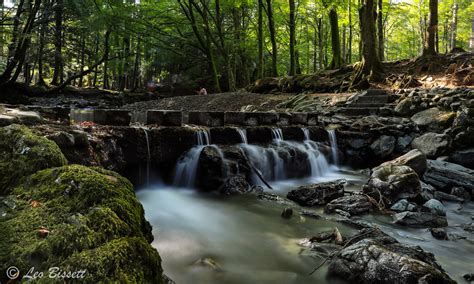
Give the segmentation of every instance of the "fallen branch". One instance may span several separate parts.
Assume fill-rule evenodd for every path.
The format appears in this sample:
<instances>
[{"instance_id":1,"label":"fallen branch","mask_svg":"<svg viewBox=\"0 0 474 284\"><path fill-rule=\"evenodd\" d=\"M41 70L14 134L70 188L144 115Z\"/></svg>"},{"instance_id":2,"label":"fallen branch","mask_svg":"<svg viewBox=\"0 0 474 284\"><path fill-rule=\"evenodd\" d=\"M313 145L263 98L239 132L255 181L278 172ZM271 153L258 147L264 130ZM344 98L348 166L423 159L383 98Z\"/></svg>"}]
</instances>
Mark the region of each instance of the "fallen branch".
<instances>
[{"instance_id":1,"label":"fallen branch","mask_svg":"<svg viewBox=\"0 0 474 284\"><path fill-rule=\"evenodd\" d=\"M259 170L255 167L253 165L245 153L241 148L240 151L242 154L247 163L256 174L259 178L269 189L273 190L273 189L270 185L264 178Z\"/></svg>"}]
</instances>

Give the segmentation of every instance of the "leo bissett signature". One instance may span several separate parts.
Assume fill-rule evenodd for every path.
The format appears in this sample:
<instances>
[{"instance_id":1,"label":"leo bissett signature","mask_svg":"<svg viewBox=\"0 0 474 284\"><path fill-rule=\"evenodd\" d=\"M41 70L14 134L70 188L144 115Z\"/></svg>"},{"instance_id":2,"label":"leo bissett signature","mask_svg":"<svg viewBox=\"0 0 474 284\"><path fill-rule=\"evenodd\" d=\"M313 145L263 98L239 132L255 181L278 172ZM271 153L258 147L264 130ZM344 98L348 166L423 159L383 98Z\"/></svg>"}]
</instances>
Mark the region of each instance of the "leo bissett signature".
<instances>
[{"instance_id":1,"label":"leo bissett signature","mask_svg":"<svg viewBox=\"0 0 474 284\"><path fill-rule=\"evenodd\" d=\"M52 279L81 279L86 276L87 270L84 269L72 271L73 270L62 269L59 267L52 267L45 271L35 271L35 267L31 267L26 274L21 277L24 279L40 279L46 277ZM7 269L6 274L8 278L13 280L20 277L20 271L16 266L12 266Z\"/></svg>"}]
</instances>

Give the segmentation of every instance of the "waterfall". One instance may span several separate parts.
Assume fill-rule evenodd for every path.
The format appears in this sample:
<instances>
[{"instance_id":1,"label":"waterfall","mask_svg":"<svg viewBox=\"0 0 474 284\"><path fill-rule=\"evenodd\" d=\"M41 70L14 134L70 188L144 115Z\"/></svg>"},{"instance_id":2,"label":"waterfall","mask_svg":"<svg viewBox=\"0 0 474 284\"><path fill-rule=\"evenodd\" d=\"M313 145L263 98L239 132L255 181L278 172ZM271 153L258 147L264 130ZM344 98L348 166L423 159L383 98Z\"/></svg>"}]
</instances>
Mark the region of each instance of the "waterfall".
<instances>
[{"instance_id":1,"label":"waterfall","mask_svg":"<svg viewBox=\"0 0 474 284\"><path fill-rule=\"evenodd\" d=\"M277 180L282 180L286 178L284 161L279 155L276 149L272 148L265 148L260 146L254 145L244 144L239 146L245 153L254 167L258 169L266 180L274 181ZM258 183L261 181L255 177L253 179L254 182Z\"/></svg>"},{"instance_id":2,"label":"waterfall","mask_svg":"<svg viewBox=\"0 0 474 284\"><path fill-rule=\"evenodd\" d=\"M332 155L333 162L337 167L339 164L339 154L337 142L336 131L333 129L328 130L328 131L330 143Z\"/></svg>"},{"instance_id":3,"label":"waterfall","mask_svg":"<svg viewBox=\"0 0 474 284\"><path fill-rule=\"evenodd\" d=\"M173 181L173 185L177 186L190 188L194 187L199 161L199 158L203 149L208 145L210 145L210 136L209 131L205 130L199 130L195 132L196 140L197 145L189 150L186 154L179 159L177 163L175 168L175 172Z\"/></svg>"},{"instance_id":4,"label":"waterfall","mask_svg":"<svg viewBox=\"0 0 474 284\"><path fill-rule=\"evenodd\" d=\"M245 129L238 128L236 129L239 134L242 141L243 142L241 143L248 144L247 135L247 133Z\"/></svg>"},{"instance_id":5,"label":"waterfall","mask_svg":"<svg viewBox=\"0 0 474 284\"><path fill-rule=\"evenodd\" d=\"M223 162L222 173L225 178L228 174L229 170L227 164L225 163L225 159L223 151L216 145L211 145L211 138L210 134L208 130L199 130L195 133L197 145L192 148L185 154L179 159L175 167L173 183L174 186L190 188L194 187L196 179L197 172L199 164L199 159L204 148L209 147L214 148Z\"/></svg>"},{"instance_id":6,"label":"waterfall","mask_svg":"<svg viewBox=\"0 0 474 284\"><path fill-rule=\"evenodd\" d=\"M282 129L278 128L272 128L272 136L275 141L281 141L285 140L283 138L283 134Z\"/></svg>"},{"instance_id":7,"label":"waterfall","mask_svg":"<svg viewBox=\"0 0 474 284\"><path fill-rule=\"evenodd\" d=\"M310 164L311 170L311 176L313 177L317 177L322 176L329 171L329 166L325 157L319 152L317 144L313 141L309 141L309 140L304 142L304 144L308 151L308 160Z\"/></svg>"},{"instance_id":8,"label":"waterfall","mask_svg":"<svg viewBox=\"0 0 474 284\"><path fill-rule=\"evenodd\" d=\"M149 185L150 175L150 171L151 157L150 144L148 130L145 128L143 128L145 135L147 147L147 152L146 169L146 183L148 187Z\"/></svg>"},{"instance_id":9,"label":"waterfall","mask_svg":"<svg viewBox=\"0 0 474 284\"><path fill-rule=\"evenodd\" d=\"M307 141L311 140L310 138L310 134L309 129L305 128L301 128L303 132L304 136L304 140Z\"/></svg>"}]
</instances>

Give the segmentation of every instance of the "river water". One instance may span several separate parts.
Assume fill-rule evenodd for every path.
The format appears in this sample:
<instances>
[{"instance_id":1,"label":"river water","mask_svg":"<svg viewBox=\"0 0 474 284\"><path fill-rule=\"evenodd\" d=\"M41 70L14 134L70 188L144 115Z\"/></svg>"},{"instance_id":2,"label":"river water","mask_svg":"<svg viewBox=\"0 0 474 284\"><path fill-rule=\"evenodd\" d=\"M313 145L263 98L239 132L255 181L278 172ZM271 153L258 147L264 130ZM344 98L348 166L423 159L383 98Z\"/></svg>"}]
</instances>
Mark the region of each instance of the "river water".
<instances>
[{"instance_id":1,"label":"river water","mask_svg":"<svg viewBox=\"0 0 474 284\"><path fill-rule=\"evenodd\" d=\"M355 230L339 223L322 219L318 220L300 216L296 211L290 220L279 217L285 206L272 202L257 199L255 195L244 195L228 197L200 193L194 190L158 185L146 189L140 190L137 194L145 209L147 219L152 223L155 240L152 245L157 248L163 260L162 264L166 274L177 283L335 283L325 279L326 270L324 266L312 275L308 275L322 260L309 253L305 248L299 245L300 240L311 236L320 231L331 230L336 226L346 236ZM472 240L440 241L433 238L427 229L411 229L394 226L390 217L375 215L366 215L362 219L379 225L383 230L404 243L421 246L422 248L435 254L436 258L453 279L460 281L463 274L471 272L474 265L474 247ZM275 190L270 192L285 196L290 189L303 184L345 178L348 182L347 190L356 190L365 182L366 177L357 173L332 171L325 176L316 179L291 180L271 183ZM459 205L449 203L448 221L450 225L469 222L474 210L472 203L465 205L462 211L457 210ZM448 233L462 233L462 228L448 228ZM317 212L324 216L321 207ZM200 258L207 260L199 262Z\"/></svg>"}]
</instances>

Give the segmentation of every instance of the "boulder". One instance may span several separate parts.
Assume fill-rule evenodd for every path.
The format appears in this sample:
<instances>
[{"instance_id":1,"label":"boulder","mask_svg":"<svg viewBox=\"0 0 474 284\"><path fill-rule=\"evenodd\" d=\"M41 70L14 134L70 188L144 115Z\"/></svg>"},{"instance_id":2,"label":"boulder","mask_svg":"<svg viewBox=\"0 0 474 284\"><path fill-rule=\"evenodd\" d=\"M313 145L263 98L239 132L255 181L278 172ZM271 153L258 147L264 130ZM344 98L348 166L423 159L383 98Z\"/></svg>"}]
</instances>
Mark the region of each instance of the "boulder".
<instances>
[{"instance_id":1,"label":"boulder","mask_svg":"<svg viewBox=\"0 0 474 284\"><path fill-rule=\"evenodd\" d=\"M404 98L395 106L394 110L397 115L402 116L406 116L414 114L416 111L414 103L412 98Z\"/></svg>"},{"instance_id":2,"label":"boulder","mask_svg":"<svg viewBox=\"0 0 474 284\"><path fill-rule=\"evenodd\" d=\"M380 137L369 146L372 150L375 156L379 158L385 158L390 156L393 152L395 148L396 140L393 136L382 135L381 137Z\"/></svg>"},{"instance_id":3,"label":"boulder","mask_svg":"<svg viewBox=\"0 0 474 284\"><path fill-rule=\"evenodd\" d=\"M436 214L440 216L446 216L446 209L444 205L439 201L436 199L431 199L422 205L421 210L423 212L430 212Z\"/></svg>"},{"instance_id":4,"label":"boulder","mask_svg":"<svg viewBox=\"0 0 474 284\"><path fill-rule=\"evenodd\" d=\"M449 161L472 169L474 168L474 148L470 148L465 150L456 151L449 157Z\"/></svg>"},{"instance_id":5,"label":"boulder","mask_svg":"<svg viewBox=\"0 0 474 284\"><path fill-rule=\"evenodd\" d=\"M437 239L442 240L448 240L448 238L446 230L443 228L431 228L430 231L432 236Z\"/></svg>"},{"instance_id":6,"label":"boulder","mask_svg":"<svg viewBox=\"0 0 474 284\"><path fill-rule=\"evenodd\" d=\"M380 231L379 229L369 228L360 231L346 242L343 249L339 250L329 261L328 272L329 279L334 278L350 283L379 283L383 284L402 283L432 283L447 284L455 283L444 271L436 261L433 255L424 251L419 247L410 246L399 243L393 238Z\"/></svg>"},{"instance_id":7,"label":"boulder","mask_svg":"<svg viewBox=\"0 0 474 284\"><path fill-rule=\"evenodd\" d=\"M405 226L417 228L431 228L444 227L448 226L447 220L445 216L441 216L433 213L427 212L401 212L403 213L398 213L394 215L394 223Z\"/></svg>"},{"instance_id":8,"label":"boulder","mask_svg":"<svg viewBox=\"0 0 474 284\"><path fill-rule=\"evenodd\" d=\"M414 211L417 209L417 205L409 202L405 199L401 199L390 207L390 210L395 212Z\"/></svg>"},{"instance_id":9,"label":"boulder","mask_svg":"<svg viewBox=\"0 0 474 284\"><path fill-rule=\"evenodd\" d=\"M431 108L417 113L412 116L411 119L414 123L420 127L424 128L431 131L437 131L442 130L451 126L453 122L456 117L456 112L449 112L443 111L437 108Z\"/></svg>"},{"instance_id":10,"label":"boulder","mask_svg":"<svg viewBox=\"0 0 474 284\"><path fill-rule=\"evenodd\" d=\"M456 196L465 200L469 200L471 199L471 195L467 190L462 187L453 187L451 190L451 194Z\"/></svg>"},{"instance_id":11,"label":"boulder","mask_svg":"<svg viewBox=\"0 0 474 284\"><path fill-rule=\"evenodd\" d=\"M408 166L414 170L420 177L423 175L426 170L427 166L427 162L426 155L421 152L420 150L416 149L414 149L404 155L397 158L393 160L383 163L382 166L391 164L394 165L401 165Z\"/></svg>"},{"instance_id":12,"label":"boulder","mask_svg":"<svg viewBox=\"0 0 474 284\"><path fill-rule=\"evenodd\" d=\"M469 190L474 191L474 170L466 168L460 165L443 161L435 160L428 160L428 167L422 179L427 183L428 183L439 189L449 189L456 186L462 187Z\"/></svg>"},{"instance_id":13,"label":"boulder","mask_svg":"<svg viewBox=\"0 0 474 284\"><path fill-rule=\"evenodd\" d=\"M225 185L227 172L225 171L227 170L223 155L223 154L217 146L212 145L204 147L201 152L198 163L196 178L196 184L198 188L204 191L214 191L226 186Z\"/></svg>"},{"instance_id":14,"label":"boulder","mask_svg":"<svg viewBox=\"0 0 474 284\"><path fill-rule=\"evenodd\" d=\"M449 150L451 143L451 139L449 135L444 134L440 134L429 132L421 136L417 137L412 141L411 145L413 149L418 149L422 152L429 158L434 158L440 156L444 154Z\"/></svg>"},{"instance_id":15,"label":"boulder","mask_svg":"<svg viewBox=\"0 0 474 284\"><path fill-rule=\"evenodd\" d=\"M392 204L401 199L407 199L414 198L419 195L421 188L419 177L413 169L407 166L399 165L382 165L373 169L371 176L366 186L364 186L363 191L378 201L382 196L385 203L389 205Z\"/></svg>"},{"instance_id":16,"label":"boulder","mask_svg":"<svg viewBox=\"0 0 474 284\"><path fill-rule=\"evenodd\" d=\"M370 199L366 195L358 194L353 194L355 195L344 196L333 200L325 206L325 212L329 213L333 213L337 210L341 210L346 212L352 215L358 215L366 213L373 210L374 207Z\"/></svg>"},{"instance_id":17,"label":"boulder","mask_svg":"<svg viewBox=\"0 0 474 284\"><path fill-rule=\"evenodd\" d=\"M0 128L0 195L8 192L10 188L20 181L24 177L46 168L64 166L67 162L59 147L52 141L37 135L26 127L14 124L12 125Z\"/></svg>"},{"instance_id":18,"label":"boulder","mask_svg":"<svg viewBox=\"0 0 474 284\"><path fill-rule=\"evenodd\" d=\"M334 182L328 182L310 185L306 186L302 186L296 189L291 191L287 194L287 198L303 206L311 206L322 205L326 204L331 201L344 195L344 188L345 180L339 180Z\"/></svg>"},{"instance_id":19,"label":"boulder","mask_svg":"<svg viewBox=\"0 0 474 284\"><path fill-rule=\"evenodd\" d=\"M440 191L435 191L434 195L434 199L443 201L460 202L464 202L464 199L457 196Z\"/></svg>"},{"instance_id":20,"label":"boulder","mask_svg":"<svg viewBox=\"0 0 474 284\"><path fill-rule=\"evenodd\" d=\"M422 201L425 202L429 200L434 198L434 196L436 189L432 186L422 181L420 182L421 186L421 190L420 195Z\"/></svg>"},{"instance_id":21,"label":"boulder","mask_svg":"<svg viewBox=\"0 0 474 284\"><path fill-rule=\"evenodd\" d=\"M80 282L90 283L105 282L164 283L159 253L150 244L153 240L152 229L149 223L145 220L143 207L137 199L132 185L128 180L113 172L101 169L73 165L39 171L26 179L23 183L12 190L11 196L18 206L10 212L11 217L2 221L1 239L0 268L4 272L9 266L16 266L21 271L27 271L34 266L36 271L47 271L52 266L87 270ZM0 277L2 283L9 281L3 272Z\"/></svg>"},{"instance_id":22,"label":"boulder","mask_svg":"<svg viewBox=\"0 0 474 284\"><path fill-rule=\"evenodd\" d=\"M245 193L252 192L252 188L245 178L244 176L238 175L234 175L227 178L226 177L224 184L219 188L219 192L224 195L232 195Z\"/></svg>"}]
</instances>

